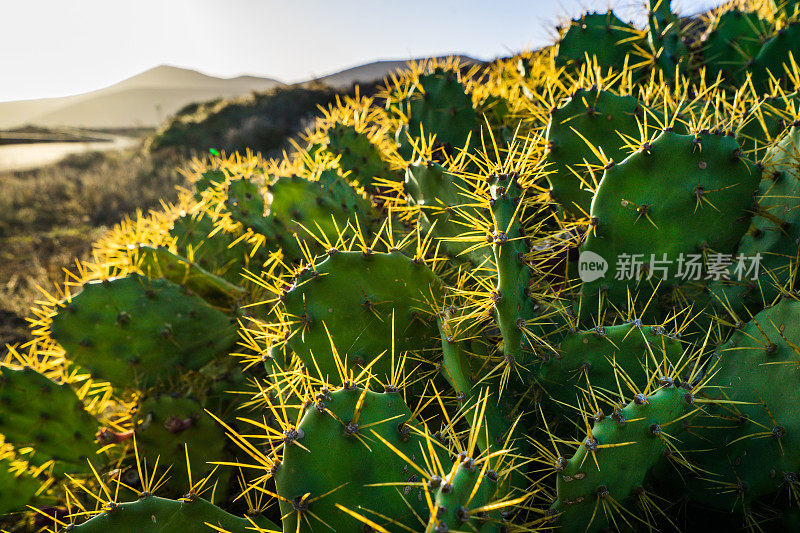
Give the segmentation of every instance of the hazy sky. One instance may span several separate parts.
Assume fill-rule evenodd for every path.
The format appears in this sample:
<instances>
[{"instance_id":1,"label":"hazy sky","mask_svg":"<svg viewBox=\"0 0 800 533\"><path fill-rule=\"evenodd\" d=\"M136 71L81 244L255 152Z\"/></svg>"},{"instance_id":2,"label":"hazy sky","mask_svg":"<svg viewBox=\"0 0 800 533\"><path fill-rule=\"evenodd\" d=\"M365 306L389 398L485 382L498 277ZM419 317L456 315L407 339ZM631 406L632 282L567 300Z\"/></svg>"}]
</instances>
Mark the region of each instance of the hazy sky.
<instances>
[{"instance_id":1,"label":"hazy sky","mask_svg":"<svg viewBox=\"0 0 800 533\"><path fill-rule=\"evenodd\" d=\"M399 59L456 53L487 59L552 42L552 28L561 16L578 14L588 8L606 10L609 0L404 0L400 1L310 0L0 0L0 101L68 95L98 89L160 64L180 66L223 77L250 74L275 78L287 82L300 81L378 59ZM612 1L619 16L629 21L640 4L635 0ZM720 0L683 0L682 13L698 12Z\"/></svg>"}]
</instances>

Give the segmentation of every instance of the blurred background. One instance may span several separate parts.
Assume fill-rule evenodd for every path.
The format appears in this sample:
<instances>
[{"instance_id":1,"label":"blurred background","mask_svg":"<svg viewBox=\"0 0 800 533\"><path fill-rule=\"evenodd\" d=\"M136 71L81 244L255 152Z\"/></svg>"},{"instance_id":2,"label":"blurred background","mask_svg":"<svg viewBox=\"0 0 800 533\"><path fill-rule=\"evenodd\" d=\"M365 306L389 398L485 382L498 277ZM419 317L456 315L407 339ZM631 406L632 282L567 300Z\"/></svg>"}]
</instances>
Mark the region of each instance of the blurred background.
<instances>
[{"instance_id":1,"label":"blurred background","mask_svg":"<svg viewBox=\"0 0 800 533\"><path fill-rule=\"evenodd\" d=\"M228 153L249 148L270 157L292 147L288 141L310 124L318 110L343 94L373 95L383 78L410 60L456 54L476 63L555 43L558 26L586 11L613 9L619 17L643 27L647 9L639 2L525 0L371 1L336 0L140 0L136 2L31 0L4 4L0 28L0 210L0 345L25 341L25 319L29 305L40 294L39 287L51 288L71 259L90 253L90 242L127 214L156 206L161 199L170 200L184 180L178 170L188 160L215 150ZM676 6L682 15L698 14L721 3L717 0L686 0Z\"/></svg>"}]
</instances>

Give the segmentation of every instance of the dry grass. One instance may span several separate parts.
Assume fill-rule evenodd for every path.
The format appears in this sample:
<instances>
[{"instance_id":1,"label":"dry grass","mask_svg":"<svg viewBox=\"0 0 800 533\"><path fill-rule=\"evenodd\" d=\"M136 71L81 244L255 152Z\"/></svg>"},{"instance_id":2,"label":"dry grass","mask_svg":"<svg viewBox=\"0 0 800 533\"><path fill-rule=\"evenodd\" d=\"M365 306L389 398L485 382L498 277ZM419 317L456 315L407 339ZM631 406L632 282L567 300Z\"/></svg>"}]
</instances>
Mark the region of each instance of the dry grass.
<instances>
[{"instance_id":1,"label":"dry grass","mask_svg":"<svg viewBox=\"0 0 800 533\"><path fill-rule=\"evenodd\" d=\"M175 186L184 182L177 170L179 163L177 156L164 152L153 155L131 150L122 152L88 153L71 156L57 164L30 171L0 173L0 345L24 341L27 336L25 318L32 303L40 295L36 285L48 288L63 278L62 269L74 264L75 258L87 255L92 242L110 226L138 208L147 209L156 206L161 199L169 200L175 198Z\"/></svg>"}]
</instances>

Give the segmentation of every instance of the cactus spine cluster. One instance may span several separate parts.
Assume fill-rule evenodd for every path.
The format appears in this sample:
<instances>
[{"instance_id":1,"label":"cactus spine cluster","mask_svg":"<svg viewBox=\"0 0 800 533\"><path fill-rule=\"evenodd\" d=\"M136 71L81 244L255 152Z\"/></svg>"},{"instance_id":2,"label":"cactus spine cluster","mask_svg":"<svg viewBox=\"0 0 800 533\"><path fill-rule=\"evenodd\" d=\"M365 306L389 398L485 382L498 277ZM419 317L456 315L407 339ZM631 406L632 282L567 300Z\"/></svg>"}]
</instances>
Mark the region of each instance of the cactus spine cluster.
<instances>
[{"instance_id":1,"label":"cactus spine cluster","mask_svg":"<svg viewBox=\"0 0 800 533\"><path fill-rule=\"evenodd\" d=\"M282 160L237 154L193 161L187 171L193 186L173 205L123 221L95 245L92 256L32 310L32 342L8 348L0 369L0 509L10 527L92 532L267 531L706 531L709 517L719 530L792 530L800 512L800 428L794 399L800 363L800 298L797 287L800 197L800 116L797 3L738 2L696 17L679 17L667 0L650 1L645 30L623 22L612 12L586 14L564 26L555 46L482 65L465 65L453 59L417 63L391 77L376 98L348 98L328 108Z\"/></svg>"}]
</instances>

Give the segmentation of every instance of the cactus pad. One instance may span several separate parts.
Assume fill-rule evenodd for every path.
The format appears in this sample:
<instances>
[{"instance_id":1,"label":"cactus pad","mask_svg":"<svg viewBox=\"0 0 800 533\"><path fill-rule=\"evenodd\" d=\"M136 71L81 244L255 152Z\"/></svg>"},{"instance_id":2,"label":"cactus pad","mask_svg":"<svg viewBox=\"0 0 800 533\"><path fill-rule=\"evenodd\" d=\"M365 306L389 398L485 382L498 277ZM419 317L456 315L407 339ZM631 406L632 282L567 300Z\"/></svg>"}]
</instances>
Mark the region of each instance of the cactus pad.
<instances>
[{"instance_id":1,"label":"cactus pad","mask_svg":"<svg viewBox=\"0 0 800 533\"><path fill-rule=\"evenodd\" d=\"M188 398L178 398L162 395L145 399L138 408L134 421L136 440L140 455L147 461L147 465L152 469L157 463L165 470L169 468L167 486L173 494L180 494L188 484L185 445L187 448L193 482L211 473L214 467L210 462L226 457L223 451L226 443L225 433L211 418L196 401ZM226 480L229 473L226 467L219 467L215 474L218 484L215 494L222 497L226 491Z\"/></svg>"},{"instance_id":2,"label":"cactus pad","mask_svg":"<svg viewBox=\"0 0 800 533\"><path fill-rule=\"evenodd\" d=\"M583 390L590 384L592 388L612 396L617 396L618 386L618 368L624 369L628 376L637 387L643 388L648 381L647 369L667 362L672 366L680 360L684 350L680 341L665 334L663 326L644 326L638 322L596 328L567 335L560 344L557 356L550 357L542 367L541 383L553 402L576 406Z\"/></svg>"},{"instance_id":3,"label":"cactus pad","mask_svg":"<svg viewBox=\"0 0 800 533\"><path fill-rule=\"evenodd\" d=\"M285 232L305 236L306 229L316 234L321 232L333 242L350 219L354 225L357 217L362 227L366 228L370 226L371 204L333 170L326 170L320 174L318 180L312 181L297 176L281 177L268 187L272 197L269 210L277 225Z\"/></svg>"},{"instance_id":4,"label":"cactus pad","mask_svg":"<svg viewBox=\"0 0 800 533\"><path fill-rule=\"evenodd\" d=\"M295 280L295 287L284 295L285 308L295 322L288 345L311 371L329 379L338 378L338 370L331 353L331 341L348 365L366 366L377 356L384 354L381 361L371 367L371 371L382 378L391 374L392 321L394 325L396 355L408 350L423 350L431 347L431 341L436 338L435 323L426 316L426 300L440 293L441 283L424 263L415 261L398 251L387 253L367 252L346 252L331 250L328 257L312 268L308 269Z\"/></svg>"},{"instance_id":5,"label":"cactus pad","mask_svg":"<svg viewBox=\"0 0 800 533\"><path fill-rule=\"evenodd\" d=\"M739 85L744 82L749 62L754 58L759 51L769 29L768 23L759 17L757 13L744 12L736 8L725 12L715 19L714 24L703 38L703 61L706 66L707 79L713 82L720 74L732 83Z\"/></svg>"},{"instance_id":6,"label":"cactus pad","mask_svg":"<svg viewBox=\"0 0 800 533\"><path fill-rule=\"evenodd\" d=\"M710 379L705 388L706 395L713 401L708 410L709 415L694 422L693 429L703 445L689 451L689 457L713 475L703 475L697 481L705 489L695 494L711 505L731 509L729 493L733 492L738 500L747 504L760 497L783 489L796 490L800 461L800 420L796 415L797 405L792 394L797 382L798 346L800 339L796 318L800 312L800 302L793 299L783 299L774 306L761 312L719 348L709 364Z\"/></svg>"},{"instance_id":7,"label":"cactus pad","mask_svg":"<svg viewBox=\"0 0 800 533\"><path fill-rule=\"evenodd\" d=\"M465 147L468 139L479 126L479 116L465 87L459 80L456 72L442 69L438 69L428 74L421 75L406 97L405 101L408 121L408 133L414 138L435 134L437 145L459 149ZM401 145L408 142L407 138L400 138Z\"/></svg>"},{"instance_id":8,"label":"cactus pad","mask_svg":"<svg viewBox=\"0 0 800 533\"><path fill-rule=\"evenodd\" d=\"M380 187L375 183L380 180L400 181L400 176L389 167L388 163L383 160L379 147L374 144L368 135L357 130L354 126L337 125L328 130L328 151L340 157L339 166L347 178L372 193L379 191Z\"/></svg>"},{"instance_id":9,"label":"cactus pad","mask_svg":"<svg viewBox=\"0 0 800 533\"><path fill-rule=\"evenodd\" d=\"M199 297L178 285L163 279L149 279L141 275L133 274L125 277L87 283L80 292L62 304L52 322L52 335L64 348L71 359L88 369L96 379L105 380L121 388L140 387L144 388L166 383L178 374L179 368L198 369L219 355L226 354L234 339L236 330L231 317L212 307Z\"/></svg>"},{"instance_id":10,"label":"cactus pad","mask_svg":"<svg viewBox=\"0 0 800 533\"><path fill-rule=\"evenodd\" d=\"M355 519L338 509L336 504L383 524L383 517L389 517L408 527L418 525L416 515L424 516L425 505L417 474L402 457L382 441L386 441L413 461L422 461L421 439L409 426L418 423L398 392L377 393L353 387L331 392L324 390L317 396L317 403L308 407L296 430L289 430L283 457L275 475L277 492L281 497L281 513L284 517L284 533L315 530L320 526L316 516L337 531L361 531L362 525ZM399 485L374 486L383 483Z\"/></svg>"},{"instance_id":11,"label":"cactus pad","mask_svg":"<svg viewBox=\"0 0 800 533\"><path fill-rule=\"evenodd\" d=\"M551 184L553 198L567 211L577 216L585 216L589 213L595 182L601 178L604 162L598 160L589 144L602 150L606 157L619 163L627 157L626 140L623 136L639 138L639 125L645 121L645 109L636 98L629 96L619 96L610 91L593 88L587 90L583 89L576 91L565 104L552 110L547 131L548 150L546 162L550 163L548 179Z\"/></svg>"},{"instance_id":12,"label":"cactus pad","mask_svg":"<svg viewBox=\"0 0 800 533\"><path fill-rule=\"evenodd\" d=\"M609 269L604 278L583 284L582 309L590 311L597 309L599 293L612 306L624 308L628 300L628 291L635 295L637 282L654 285L661 279L661 290L681 283L683 277L696 277L693 273L677 272L682 259L686 262L691 255L716 253L731 254L748 226L753 202L753 192L758 188L759 174L754 165L741 157L741 150L734 139L716 134L681 135L664 131L651 143L647 143L623 162L606 170L592 204L591 213L593 226L580 252L593 252L608 262ZM701 284L707 274L701 273Z\"/></svg>"},{"instance_id":13,"label":"cactus pad","mask_svg":"<svg viewBox=\"0 0 800 533\"><path fill-rule=\"evenodd\" d=\"M240 287L231 283L226 280L207 271L197 264L171 252L165 247L154 247L139 245L138 250L137 266L148 278L153 279L163 278L177 284L182 285L208 300L220 301L233 300L244 295L245 291Z\"/></svg>"},{"instance_id":14,"label":"cactus pad","mask_svg":"<svg viewBox=\"0 0 800 533\"><path fill-rule=\"evenodd\" d=\"M756 307L772 302L780 293L792 290L796 283L797 274L798 244L800 237L800 210L797 205L800 198L800 172L797 167L800 162L800 129L793 127L784 137L768 151L765 157L766 163L758 194L758 208L752 222L752 226L742 239L737 252L750 259L746 265L753 265L757 256L758 273L752 272L745 276L739 276L736 271L738 262L730 267L731 279L715 283L712 290L721 303L738 313L742 312L745 306Z\"/></svg>"},{"instance_id":15,"label":"cactus pad","mask_svg":"<svg viewBox=\"0 0 800 533\"><path fill-rule=\"evenodd\" d=\"M3 366L0 370L0 402L3 407L0 417L0 433L18 449L31 445L42 458L50 458L64 464L59 466L61 470L75 472L90 472L88 461L93 459L98 448L95 444L95 436L99 428L97 420L85 411L83 403L67 384L58 384L28 367L18 370Z\"/></svg>"},{"instance_id":16,"label":"cactus pad","mask_svg":"<svg viewBox=\"0 0 800 533\"><path fill-rule=\"evenodd\" d=\"M792 65L790 59L790 55L794 58L795 62L800 61L800 22L794 22L778 31L773 37L766 41L754 59L752 67L752 81L757 90L768 93L770 78L780 81L787 79L787 67L792 72Z\"/></svg>"},{"instance_id":17,"label":"cactus pad","mask_svg":"<svg viewBox=\"0 0 800 533\"><path fill-rule=\"evenodd\" d=\"M606 69L610 67L617 71L621 71L626 64L632 65L638 61L634 53L636 49L636 41L641 40L635 28L619 19L611 10L606 13L587 13L578 19L572 20L568 29L558 43L558 50L555 61L557 66L578 65L585 63L587 53L590 59L595 56L599 65Z\"/></svg>"},{"instance_id":18,"label":"cactus pad","mask_svg":"<svg viewBox=\"0 0 800 533\"><path fill-rule=\"evenodd\" d=\"M591 431L570 460L559 460L556 465L557 487L557 500L551 509L558 514L559 531L597 531L606 526L609 519L603 500L612 500L623 504L643 483L648 472L656 462L660 460L670 438L682 430L681 419L694 410L692 394L681 388L668 386L649 396L642 395L612 416L605 416L595 423Z\"/></svg>"},{"instance_id":19,"label":"cactus pad","mask_svg":"<svg viewBox=\"0 0 800 533\"><path fill-rule=\"evenodd\" d=\"M457 210L462 209L475 217L477 209L468 205L469 201L468 193L471 189L470 184L459 175L450 173L441 165L432 161L425 163L410 164L406 170L405 191L411 205L419 206L421 211L420 226L426 231L435 224L435 236L442 241L442 246L454 257L463 253L462 258L470 260L479 265L486 260L486 251L482 249L466 251L473 244L452 240L462 235L466 229L465 223L459 224L460 216Z\"/></svg>"},{"instance_id":20,"label":"cactus pad","mask_svg":"<svg viewBox=\"0 0 800 533\"><path fill-rule=\"evenodd\" d=\"M436 512L437 531L445 530L462 531L478 531L482 533L490 533L503 531L504 526L497 510L488 511L482 510L495 500L499 491L498 486L498 474L490 469L483 467L470 458L463 458L465 460L457 462L436 488L434 504Z\"/></svg>"},{"instance_id":21,"label":"cactus pad","mask_svg":"<svg viewBox=\"0 0 800 533\"><path fill-rule=\"evenodd\" d=\"M262 527L262 531L281 531L278 527L261 518L251 519L237 517L226 512L203 499L198 498L178 500L171 500L151 495L141 495L137 501L108 506L107 510L85 522L67 529L77 533L105 533L113 531L117 532L158 533L214 532L225 531L231 533L247 533L258 530L255 525Z\"/></svg>"}]
</instances>

